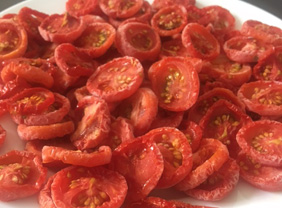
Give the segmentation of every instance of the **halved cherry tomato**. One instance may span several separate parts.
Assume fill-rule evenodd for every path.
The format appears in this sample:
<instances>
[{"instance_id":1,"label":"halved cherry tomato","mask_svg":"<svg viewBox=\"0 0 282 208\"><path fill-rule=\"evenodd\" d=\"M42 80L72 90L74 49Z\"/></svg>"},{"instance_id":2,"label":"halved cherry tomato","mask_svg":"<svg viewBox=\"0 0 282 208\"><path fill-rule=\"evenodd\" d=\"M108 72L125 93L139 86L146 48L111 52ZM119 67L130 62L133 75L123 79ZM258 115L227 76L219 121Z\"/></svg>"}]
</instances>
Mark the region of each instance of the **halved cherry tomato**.
<instances>
[{"instance_id":1,"label":"halved cherry tomato","mask_svg":"<svg viewBox=\"0 0 282 208\"><path fill-rule=\"evenodd\" d=\"M40 34L38 28L41 23L44 19L48 17L48 15L44 13L32 9L28 7L24 7L19 11L18 16L18 20L20 24L24 27L29 37L29 39L34 39L38 41L43 41L43 39Z\"/></svg>"},{"instance_id":2,"label":"halved cherry tomato","mask_svg":"<svg viewBox=\"0 0 282 208\"><path fill-rule=\"evenodd\" d=\"M6 131L0 124L0 149L2 147L6 139Z\"/></svg>"},{"instance_id":3,"label":"halved cherry tomato","mask_svg":"<svg viewBox=\"0 0 282 208\"><path fill-rule=\"evenodd\" d=\"M182 40L178 38L179 39L174 39L163 42L161 48L160 57L163 58L169 56L178 56L187 57L191 57L191 55L187 49L183 46L182 41Z\"/></svg>"},{"instance_id":4,"label":"halved cherry tomato","mask_svg":"<svg viewBox=\"0 0 282 208\"><path fill-rule=\"evenodd\" d=\"M272 53L274 51L274 47L271 45L262 42L252 37L242 36L236 36L224 42L223 48L227 56L232 60L239 63L251 63L256 62L262 58L262 57Z\"/></svg>"},{"instance_id":5,"label":"halved cherry tomato","mask_svg":"<svg viewBox=\"0 0 282 208\"><path fill-rule=\"evenodd\" d=\"M159 100L159 106L167 110L174 111L184 111L189 109L196 101L198 97L199 91L199 81L198 74L195 68L191 63L188 58L178 57L166 57L159 61L154 63L150 68L148 72L149 78L151 82L153 90L157 96Z\"/></svg>"},{"instance_id":6,"label":"halved cherry tomato","mask_svg":"<svg viewBox=\"0 0 282 208\"><path fill-rule=\"evenodd\" d=\"M197 23L190 23L185 26L185 27L182 32L182 37L181 35L183 45L184 45L192 56L193 57L199 58L207 60L211 60L215 58L219 55L220 51L220 47L219 43L215 37L203 26Z\"/></svg>"},{"instance_id":7,"label":"halved cherry tomato","mask_svg":"<svg viewBox=\"0 0 282 208\"><path fill-rule=\"evenodd\" d=\"M128 208L160 208L176 208L176 207L173 203L173 202L168 201L164 199L158 197L154 197L150 196L152 197L148 197L140 201L135 202L131 203L125 207Z\"/></svg>"},{"instance_id":8,"label":"halved cherry tomato","mask_svg":"<svg viewBox=\"0 0 282 208\"><path fill-rule=\"evenodd\" d=\"M41 113L47 109L50 105L54 103L55 99L54 93L44 88L41 88L37 87L35 88L28 88L16 94L12 97L7 100L7 107L11 115L12 114L22 114L22 115L35 113Z\"/></svg>"},{"instance_id":9,"label":"halved cherry tomato","mask_svg":"<svg viewBox=\"0 0 282 208\"><path fill-rule=\"evenodd\" d=\"M249 124L244 125L239 131L236 137L238 143L242 150L258 162L269 166L273 166L282 167L282 153L281 149L282 145L282 125L280 122L268 120L262 120L260 121L256 121Z\"/></svg>"},{"instance_id":10,"label":"halved cherry tomato","mask_svg":"<svg viewBox=\"0 0 282 208\"><path fill-rule=\"evenodd\" d=\"M47 182L44 186L40 191L38 197L38 202L40 206L40 208L48 207L49 208L56 208L56 207L53 201L51 194L51 185L53 182L54 178L56 174L55 174L50 177L49 177Z\"/></svg>"},{"instance_id":11,"label":"halved cherry tomato","mask_svg":"<svg viewBox=\"0 0 282 208\"><path fill-rule=\"evenodd\" d=\"M227 147L218 140L209 138L204 138L206 139L202 139L199 149L193 154L193 167L191 172L179 183L174 187L177 189L183 191L187 191L188 189L192 189L198 186L208 179L207 178L215 172L219 170L222 166L228 159L229 155Z\"/></svg>"},{"instance_id":12,"label":"halved cherry tomato","mask_svg":"<svg viewBox=\"0 0 282 208\"><path fill-rule=\"evenodd\" d=\"M123 55L133 56L141 61L148 60L156 60L160 52L161 44L160 38L158 34L152 27L147 24L139 22L130 22L122 24L118 27L117 34L115 42L117 48L119 52Z\"/></svg>"},{"instance_id":13,"label":"halved cherry tomato","mask_svg":"<svg viewBox=\"0 0 282 208\"><path fill-rule=\"evenodd\" d=\"M135 94L121 102L117 108L115 110L117 114L126 118L130 119L134 128L134 134L138 136L139 136L145 133L149 130L151 124L155 118L157 114L158 110L158 100L156 96L153 91L149 88L139 88L136 92Z\"/></svg>"},{"instance_id":14,"label":"halved cherry tomato","mask_svg":"<svg viewBox=\"0 0 282 208\"><path fill-rule=\"evenodd\" d=\"M73 44L77 47L82 51L89 55L90 57L95 58L99 57L106 53L106 52L112 45L115 39L116 33L116 31L114 27L107 23L103 22L95 22L87 26L87 27L77 40L75 40Z\"/></svg>"},{"instance_id":15,"label":"halved cherry tomato","mask_svg":"<svg viewBox=\"0 0 282 208\"><path fill-rule=\"evenodd\" d=\"M63 43L65 44L60 44L55 50L55 54L54 54L56 62L56 63L61 70L65 71L68 75L73 76L89 76L95 71L98 66L98 63L82 51L78 49L71 44L67 43Z\"/></svg>"},{"instance_id":16,"label":"halved cherry tomato","mask_svg":"<svg viewBox=\"0 0 282 208\"><path fill-rule=\"evenodd\" d=\"M47 173L47 169L43 167L40 159L33 154L25 151L20 151L14 150L0 156L0 201L10 201L18 199L27 197L35 194L40 191L41 187L45 181Z\"/></svg>"},{"instance_id":17,"label":"halved cherry tomato","mask_svg":"<svg viewBox=\"0 0 282 208\"><path fill-rule=\"evenodd\" d=\"M161 152L163 156L164 162L164 169L161 177L156 187L157 188L166 188L171 187L175 185L184 179L190 172L192 168L192 151L189 143L184 134L175 128L163 127L165 128L160 128L154 129L145 134L145 135L141 137L150 140L156 143Z\"/></svg>"},{"instance_id":18,"label":"halved cherry tomato","mask_svg":"<svg viewBox=\"0 0 282 208\"><path fill-rule=\"evenodd\" d=\"M56 207L100 207L120 207L123 203L126 196L128 187L125 178L121 175L111 170L101 167L87 168L76 166L71 166L60 171L56 174L53 181L51 185L51 193L52 199Z\"/></svg>"},{"instance_id":19,"label":"halved cherry tomato","mask_svg":"<svg viewBox=\"0 0 282 208\"><path fill-rule=\"evenodd\" d=\"M245 104L247 109L260 115L267 116L278 116L282 115L282 110L281 112L282 106L282 86L281 82L275 81L253 81L255 82L251 82L243 84L238 91L238 98Z\"/></svg>"},{"instance_id":20,"label":"halved cherry tomato","mask_svg":"<svg viewBox=\"0 0 282 208\"><path fill-rule=\"evenodd\" d=\"M280 28L268 25L264 23L260 22L256 20L248 20L244 22L241 28L241 33L244 35L253 37L258 39L266 43L270 43L276 45L282 45L282 31Z\"/></svg>"},{"instance_id":21,"label":"halved cherry tomato","mask_svg":"<svg viewBox=\"0 0 282 208\"><path fill-rule=\"evenodd\" d=\"M2 84L0 84L0 99L5 99L13 97L14 95L27 88L28 88L32 87L23 79L17 76L14 80L9 81Z\"/></svg>"},{"instance_id":22,"label":"halved cherry tomato","mask_svg":"<svg viewBox=\"0 0 282 208\"><path fill-rule=\"evenodd\" d=\"M68 0L66 3L66 10L70 15L75 17L78 18L78 17L86 15L92 13L98 6L99 8L98 2L100 1L96 0Z\"/></svg>"},{"instance_id":23,"label":"halved cherry tomato","mask_svg":"<svg viewBox=\"0 0 282 208\"><path fill-rule=\"evenodd\" d=\"M173 5L161 8L157 13L155 13L151 20L151 24L154 29L158 32L160 36L172 36L181 32L186 25L187 23L187 12L184 6L175 4L176 5Z\"/></svg>"},{"instance_id":24,"label":"halved cherry tomato","mask_svg":"<svg viewBox=\"0 0 282 208\"><path fill-rule=\"evenodd\" d=\"M96 96L100 96L108 102L113 102L120 101L134 94L141 84L142 83L144 74L142 65L136 58L130 57L120 57L122 58L117 58L103 65L99 66L93 74L88 80L86 86L90 93Z\"/></svg>"},{"instance_id":25,"label":"halved cherry tomato","mask_svg":"<svg viewBox=\"0 0 282 208\"><path fill-rule=\"evenodd\" d=\"M189 7L191 5L195 5L196 1L194 0L155 0L152 2L152 6L154 10L158 10L166 6L170 6L175 4L180 5L184 5L182 6Z\"/></svg>"},{"instance_id":26,"label":"halved cherry tomato","mask_svg":"<svg viewBox=\"0 0 282 208\"><path fill-rule=\"evenodd\" d=\"M89 152L84 152L73 150L69 150L64 148L52 146L44 146L42 150L42 162L44 163L48 163L56 161L61 161L64 163L73 165L77 165L87 167L93 167L103 165L110 163L112 154L110 147L106 146L101 146L97 151Z\"/></svg>"},{"instance_id":27,"label":"halved cherry tomato","mask_svg":"<svg viewBox=\"0 0 282 208\"><path fill-rule=\"evenodd\" d=\"M211 175L207 178L207 180L197 187L193 189L185 191L185 193L189 196L200 200L209 201L217 201L222 200L222 199L227 197L230 193L236 186L239 180L239 173L240 169L235 160L233 159L228 159L222 166L218 171L216 171Z\"/></svg>"},{"instance_id":28,"label":"halved cherry tomato","mask_svg":"<svg viewBox=\"0 0 282 208\"><path fill-rule=\"evenodd\" d=\"M122 143L113 153L112 161L110 165L112 169L114 169L125 177L127 181L129 189L128 188L127 201L137 201L146 197L156 186L163 172L164 167L164 163L162 155L157 145L153 142L146 139L141 138L138 138Z\"/></svg>"},{"instance_id":29,"label":"halved cherry tomato","mask_svg":"<svg viewBox=\"0 0 282 208\"><path fill-rule=\"evenodd\" d=\"M60 14L55 14L51 15L43 20L39 27L39 31L44 40L51 42L57 43L61 43L72 42L80 36L86 27L86 23L85 25L82 19L78 19L69 15L70 14L66 13L64 14L58 15Z\"/></svg>"},{"instance_id":30,"label":"halved cherry tomato","mask_svg":"<svg viewBox=\"0 0 282 208\"><path fill-rule=\"evenodd\" d=\"M107 15L113 18L127 18L132 16L138 12L142 6L143 4L143 0L100 0L99 3L99 5L102 11Z\"/></svg>"},{"instance_id":31,"label":"halved cherry tomato","mask_svg":"<svg viewBox=\"0 0 282 208\"><path fill-rule=\"evenodd\" d=\"M91 102L85 107L84 111L84 115L80 122L79 122L77 127L75 131L71 136L71 141L79 150L83 150L96 147L107 137L110 130L110 113L107 104L104 100L98 98L94 98L88 102Z\"/></svg>"},{"instance_id":32,"label":"halved cherry tomato","mask_svg":"<svg viewBox=\"0 0 282 208\"><path fill-rule=\"evenodd\" d=\"M12 20L8 19L2 19L4 18L0 19L0 49L0 61L6 60L8 59L21 57L25 52L27 48L28 43L28 39L27 34L24 28Z\"/></svg>"},{"instance_id":33,"label":"halved cherry tomato","mask_svg":"<svg viewBox=\"0 0 282 208\"><path fill-rule=\"evenodd\" d=\"M163 127L178 127L182 121L183 119L184 113L183 111L177 112L170 111L162 109L163 108L158 108L158 112L156 117L153 121L151 125L150 129L153 129Z\"/></svg>"}]
</instances>

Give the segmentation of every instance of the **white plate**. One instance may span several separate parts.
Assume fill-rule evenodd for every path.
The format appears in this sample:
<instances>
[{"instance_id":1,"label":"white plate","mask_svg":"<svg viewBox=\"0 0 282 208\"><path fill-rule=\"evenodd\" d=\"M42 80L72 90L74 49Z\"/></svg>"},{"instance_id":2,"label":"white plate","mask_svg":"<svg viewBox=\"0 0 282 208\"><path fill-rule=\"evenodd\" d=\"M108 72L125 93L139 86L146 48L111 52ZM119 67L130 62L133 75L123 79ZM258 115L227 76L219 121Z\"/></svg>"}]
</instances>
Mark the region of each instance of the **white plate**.
<instances>
[{"instance_id":1,"label":"white plate","mask_svg":"<svg viewBox=\"0 0 282 208\"><path fill-rule=\"evenodd\" d=\"M281 207L282 199L282 192L267 192L256 189L241 180L236 188L228 197L221 201L212 203L194 200L185 196L184 194L174 191L158 191L158 193L171 199L177 199L197 205L217 206L223 208L229 208L233 207L240 208L248 208L252 207L261 208L269 207L276 208ZM249 19L253 19L261 21L265 23L279 27L282 27L282 21L277 17L247 3L237 0L197 0L197 5L200 7L211 5L219 5L229 10L237 19L237 27L240 27L242 22ZM66 0L29 0L13 6L0 13L1 16L8 13L17 13L22 7L26 6L49 14L56 13L64 13ZM4 147L0 151L0 155L12 149L23 149L23 142L18 137L16 131L16 125L11 120L8 115L0 118L0 123L7 131L7 138ZM0 202L0 208L38 208L39 206L36 199L36 196L7 203Z\"/></svg>"}]
</instances>

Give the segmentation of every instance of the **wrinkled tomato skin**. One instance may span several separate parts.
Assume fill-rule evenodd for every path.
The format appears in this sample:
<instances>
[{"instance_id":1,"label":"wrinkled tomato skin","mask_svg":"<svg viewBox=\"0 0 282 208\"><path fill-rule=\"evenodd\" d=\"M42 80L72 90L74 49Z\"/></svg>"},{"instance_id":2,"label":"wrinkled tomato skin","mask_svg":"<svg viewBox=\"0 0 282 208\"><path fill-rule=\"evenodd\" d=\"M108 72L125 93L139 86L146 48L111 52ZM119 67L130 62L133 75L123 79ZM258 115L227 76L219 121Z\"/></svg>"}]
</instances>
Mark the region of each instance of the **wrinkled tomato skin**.
<instances>
[{"instance_id":1,"label":"wrinkled tomato skin","mask_svg":"<svg viewBox=\"0 0 282 208\"><path fill-rule=\"evenodd\" d=\"M126 206L126 208L145 208L143 207L150 208L176 208L176 207L173 203L161 198L157 197L148 197L140 201L136 202L134 202Z\"/></svg>"},{"instance_id":2,"label":"wrinkled tomato skin","mask_svg":"<svg viewBox=\"0 0 282 208\"><path fill-rule=\"evenodd\" d=\"M282 125L280 122L268 120L260 120L245 125L240 129L236 136L237 141L239 145L242 149L245 152L255 160L260 163L266 165L271 166L282 167L282 153L281 148L282 144L281 139L282 130Z\"/></svg>"},{"instance_id":3,"label":"wrinkled tomato skin","mask_svg":"<svg viewBox=\"0 0 282 208\"><path fill-rule=\"evenodd\" d=\"M93 12L98 6L98 0L68 0L66 4L66 10L70 15L75 17L78 18L81 16L84 16Z\"/></svg>"},{"instance_id":4,"label":"wrinkled tomato skin","mask_svg":"<svg viewBox=\"0 0 282 208\"><path fill-rule=\"evenodd\" d=\"M122 55L132 56L139 59L141 61L149 60L153 61L156 60L159 55L161 47L161 41L159 36L157 32L149 25L144 23L138 22L132 22L124 23L118 27L117 32L115 43L118 50Z\"/></svg>"},{"instance_id":5,"label":"wrinkled tomato skin","mask_svg":"<svg viewBox=\"0 0 282 208\"><path fill-rule=\"evenodd\" d=\"M129 187L127 197L127 202L133 201L137 201L142 199L146 197L156 186L163 172L164 167L164 163L162 155L159 149L155 143L147 140L140 137L123 143L113 152L112 162L111 160L110 168L118 172L125 177ZM142 169L142 173L138 171Z\"/></svg>"},{"instance_id":6,"label":"wrinkled tomato skin","mask_svg":"<svg viewBox=\"0 0 282 208\"><path fill-rule=\"evenodd\" d=\"M1 167L0 174L3 180L0 181L0 201L12 201L18 199L25 198L29 196L33 195L40 191L41 187L45 181L47 174L47 169L43 168L42 164L40 159L33 154L25 151L12 150L12 151L0 156L0 163Z\"/></svg>"},{"instance_id":7,"label":"wrinkled tomato skin","mask_svg":"<svg viewBox=\"0 0 282 208\"><path fill-rule=\"evenodd\" d=\"M186 8L192 5L195 5L196 1L194 0L154 0L152 4L152 6L154 10L158 10L166 6L170 6L176 4L185 6Z\"/></svg>"},{"instance_id":8,"label":"wrinkled tomato skin","mask_svg":"<svg viewBox=\"0 0 282 208\"><path fill-rule=\"evenodd\" d=\"M47 182L44 186L40 191L38 197L38 202L40 206L40 208L48 207L49 208L56 208L56 207L52 199L51 192L51 184L52 184L55 177L55 174L48 178Z\"/></svg>"},{"instance_id":9,"label":"wrinkled tomato skin","mask_svg":"<svg viewBox=\"0 0 282 208\"><path fill-rule=\"evenodd\" d=\"M0 124L0 149L2 147L6 139L6 131Z\"/></svg>"},{"instance_id":10,"label":"wrinkled tomato skin","mask_svg":"<svg viewBox=\"0 0 282 208\"><path fill-rule=\"evenodd\" d=\"M165 127L178 127L182 121L183 119L184 113L183 111L179 112L175 112L162 109L163 108L158 108L158 112L155 119L153 121L150 127L151 130L156 128Z\"/></svg>"}]
</instances>

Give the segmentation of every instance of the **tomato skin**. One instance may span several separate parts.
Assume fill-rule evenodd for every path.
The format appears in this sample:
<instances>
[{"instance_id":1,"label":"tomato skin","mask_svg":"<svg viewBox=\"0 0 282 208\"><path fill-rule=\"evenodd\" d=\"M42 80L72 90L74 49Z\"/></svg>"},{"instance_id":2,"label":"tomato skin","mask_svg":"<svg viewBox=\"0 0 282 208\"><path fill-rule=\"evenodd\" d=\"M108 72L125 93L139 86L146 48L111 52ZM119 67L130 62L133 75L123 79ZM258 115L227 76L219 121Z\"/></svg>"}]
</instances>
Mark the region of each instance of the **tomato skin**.
<instances>
[{"instance_id":1,"label":"tomato skin","mask_svg":"<svg viewBox=\"0 0 282 208\"><path fill-rule=\"evenodd\" d=\"M198 97L199 91L199 81L198 74L195 68L191 63L188 58L178 57L166 57L155 63L151 66L148 72L149 78L151 82L153 90L159 99L159 106L164 109L177 112L182 111L188 110L196 101Z\"/></svg>"},{"instance_id":2,"label":"tomato skin","mask_svg":"<svg viewBox=\"0 0 282 208\"><path fill-rule=\"evenodd\" d=\"M159 149L155 143L146 139L140 137L133 140L127 141L123 143L114 151L110 167L114 170L118 172L126 178L129 187L127 197L127 202L133 201L137 201L142 199L146 197L156 186L163 172L164 167L164 163L162 155Z\"/></svg>"},{"instance_id":3,"label":"tomato skin","mask_svg":"<svg viewBox=\"0 0 282 208\"><path fill-rule=\"evenodd\" d=\"M169 56L178 56L187 57L191 57L191 55L187 49L183 46L182 42L183 41L179 38L176 39L168 40L164 42L162 42L160 56L160 58L163 58Z\"/></svg>"},{"instance_id":4,"label":"tomato skin","mask_svg":"<svg viewBox=\"0 0 282 208\"><path fill-rule=\"evenodd\" d=\"M158 32L160 36L171 36L180 33L186 25L187 23L187 12L184 6L175 4L176 5L173 5L161 8L158 12L154 14L151 20L151 24L154 29Z\"/></svg>"},{"instance_id":5,"label":"tomato skin","mask_svg":"<svg viewBox=\"0 0 282 208\"><path fill-rule=\"evenodd\" d=\"M138 59L132 57L124 56L126 57L116 58L109 62L103 65L99 66L95 72L91 76L88 80L86 84L87 89L92 95L97 96L102 98L108 102L117 102L129 97L134 94L142 83L144 74L142 66Z\"/></svg>"},{"instance_id":6,"label":"tomato skin","mask_svg":"<svg viewBox=\"0 0 282 208\"><path fill-rule=\"evenodd\" d=\"M127 193L128 188L124 177L116 172L102 167L87 168L76 166L71 166L58 172L55 177L52 183L51 188L51 195L54 203L56 207L66 208L73 207L74 203L78 207L83 207L86 202L86 200L90 201L90 205L94 203L95 198L98 198L99 202L99 207L104 208L120 207L123 203ZM83 196L85 200L80 200L79 196Z\"/></svg>"},{"instance_id":7,"label":"tomato skin","mask_svg":"<svg viewBox=\"0 0 282 208\"><path fill-rule=\"evenodd\" d=\"M66 10L70 15L75 17L78 18L81 16L84 16L93 12L98 6L98 0L68 0L66 3Z\"/></svg>"},{"instance_id":8,"label":"tomato skin","mask_svg":"<svg viewBox=\"0 0 282 208\"><path fill-rule=\"evenodd\" d=\"M178 190L183 191L187 191L188 189L192 189L198 186L203 183L206 179L216 171L218 171L221 167L229 158L229 153L227 147L218 140L209 138L204 138L206 139L202 139L199 149L193 154L193 167L191 172L179 183L174 187Z\"/></svg>"},{"instance_id":9,"label":"tomato skin","mask_svg":"<svg viewBox=\"0 0 282 208\"><path fill-rule=\"evenodd\" d=\"M136 202L134 202L126 206L126 208L144 208L142 207L151 208L176 208L176 206L171 202L161 198L157 197L148 197L140 201Z\"/></svg>"},{"instance_id":10,"label":"tomato skin","mask_svg":"<svg viewBox=\"0 0 282 208\"><path fill-rule=\"evenodd\" d=\"M115 42L117 48L119 52L123 55L133 56L141 61L150 60L156 60L160 52L161 46L161 42L160 38L158 34L152 27L147 24L139 22L128 22L123 24L118 27Z\"/></svg>"},{"instance_id":11,"label":"tomato skin","mask_svg":"<svg viewBox=\"0 0 282 208\"><path fill-rule=\"evenodd\" d=\"M159 108L158 111L156 118L153 121L150 127L151 130L156 128L165 127L178 127L182 121L183 119L184 113L183 111L179 112L168 111L161 108Z\"/></svg>"},{"instance_id":12,"label":"tomato skin","mask_svg":"<svg viewBox=\"0 0 282 208\"><path fill-rule=\"evenodd\" d=\"M80 36L86 27L86 26L82 20L71 16L66 13L65 14L59 15L60 14L55 14L51 15L43 20L38 29L41 35L45 41L47 41L57 43L61 43L72 42Z\"/></svg>"},{"instance_id":13,"label":"tomato skin","mask_svg":"<svg viewBox=\"0 0 282 208\"><path fill-rule=\"evenodd\" d=\"M6 139L6 131L0 124L0 149L2 147Z\"/></svg>"},{"instance_id":14,"label":"tomato skin","mask_svg":"<svg viewBox=\"0 0 282 208\"><path fill-rule=\"evenodd\" d=\"M192 5L195 5L196 1L194 0L154 0L152 4L152 6L154 10L158 10L166 6L168 6L176 4L185 6L186 8Z\"/></svg>"},{"instance_id":15,"label":"tomato skin","mask_svg":"<svg viewBox=\"0 0 282 208\"><path fill-rule=\"evenodd\" d=\"M264 165L259 163L249 156L247 155L246 155L242 150L238 156L237 161L240 167L240 177L255 187L266 191L281 191L282 189L282 171L281 167L276 167Z\"/></svg>"},{"instance_id":16,"label":"tomato skin","mask_svg":"<svg viewBox=\"0 0 282 208\"><path fill-rule=\"evenodd\" d=\"M55 204L54 203L51 196L51 184L52 184L55 177L55 174L48 178L47 182L44 186L40 191L38 197L38 202L40 206L40 208L48 207L49 208L56 208Z\"/></svg>"},{"instance_id":17,"label":"tomato skin","mask_svg":"<svg viewBox=\"0 0 282 208\"><path fill-rule=\"evenodd\" d=\"M282 167L282 162L281 139L280 140L281 133L281 129L282 125L280 122L268 120L259 120L261 121L256 121L245 125L240 129L236 136L237 141L239 145L242 149L245 152L258 162L269 166L273 166Z\"/></svg>"},{"instance_id":18,"label":"tomato skin","mask_svg":"<svg viewBox=\"0 0 282 208\"><path fill-rule=\"evenodd\" d=\"M208 201L218 201L223 199L227 197L230 192L235 188L239 180L239 173L240 169L235 160L233 159L229 159L224 163L220 169L212 174L204 183L197 187L193 189L185 191L185 195L186 194L191 197L201 200Z\"/></svg>"},{"instance_id":19,"label":"tomato skin","mask_svg":"<svg viewBox=\"0 0 282 208\"><path fill-rule=\"evenodd\" d=\"M152 141L156 143L161 152L163 156L164 162L164 169L161 177L156 187L162 189L171 187L175 185L185 178L190 172L192 168L192 151L188 141L185 136L182 132L175 128L164 127L162 128L153 129L144 135L142 137Z\"/></svg>"},{"instance_id":20,"label":"tomato skin","mask_svg":"<svg viewBox=\"0 0 282 208\"><path fill-rule=\"evenodd\" d=\"M0 19L0 25L1 25L0 29L1 33L0 40L1 45L0 61L21 57L25 52L27 48L28 42L28 37L26 32L24 28L12 20L8 19L2 19L4 18ZM10 31L9 33L5 33L6 31Z\"/></svg>"},{"instance_id":21,"label":"tomato skin","mask_svg":"<svg viewBox=\"0 0 282 208\"><path fill-rule=\"evenodd\" d=\"M1 164L0 175L2 176L2 180L0 180L0 201L12 201L18 199L27 197L35 194L38 192L45 181L47 173L47 169L44 168L39 158L34 155L34 154L23 151L12 150L12 151L0 156L0 166Z\"/></svg>"},{"instance_id":22,"label":"tomato skin","mask_svg":"<svg viewBox=\"0 0 282 208\"><path fill-rule=\"evenodd\" d=\"M281 110L282 106L280 104L281 102L280 97L282 86L280 82L276 81L255 81L247 83L246 83L241 86L238 91L238 98L246 105L246 109L250 111L254 112L262 116L280 116L281 114Z\"/></svg>"},{"instance_id":23,"label":"tomato skin","mask_svg":"<svg viewBox=\"0 0 282 208\"><path fill-rule=\"evenodd\" d=\"M182 33L181 37L183 45L184 45L193 57L199 58L207 60L211 60L215 58L219 55L220 51L220 47L219 43L215 37L203 26L197 23L188 23L183 30Z\"/></svg>"}]
</instances>

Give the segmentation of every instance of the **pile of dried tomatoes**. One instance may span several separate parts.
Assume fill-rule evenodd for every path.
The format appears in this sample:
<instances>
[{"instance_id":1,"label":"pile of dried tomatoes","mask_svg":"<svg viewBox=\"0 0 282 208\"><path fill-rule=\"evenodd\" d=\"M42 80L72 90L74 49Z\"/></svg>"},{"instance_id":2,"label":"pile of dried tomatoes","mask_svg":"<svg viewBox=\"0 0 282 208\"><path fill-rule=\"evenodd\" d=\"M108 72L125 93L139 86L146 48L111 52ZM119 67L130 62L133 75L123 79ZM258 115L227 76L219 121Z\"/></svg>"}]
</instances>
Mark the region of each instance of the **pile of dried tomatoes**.
<instances>
[{"instance_id":1,"label":"pile of dried tomatoes","mask_svg":"<svg viewBox=\"0 0 282 208\"><path fill-rule=\"evenodd\" d=\"M55 208L86 207L117 208L123 206L129 208L146 207L201 207L151 196L153 190L170 188L182 191L189 196L200 200L213 201L220 200L229 194L237 184L240 176L255 187L270 191L282 190L282 71L282 30L254 20L245 21L239 30L235 28L235 19L229 11L219 6L195 7L195 0L154 0L152 5L142 0L67 0L65 13L49 15L26 7L21 9L18 14L7 14L0 19L0 55L1 65L0 114L8 112L16 124L19 137L26 142L25 151L14 150L0 156L0 201L9 201L30 196L39 193L38 201L41 207ZM0 127L0 145L5 145L6 130ZM53 171L53 175L47 179L47 168Z\"/></svg>"}]
</instances>

